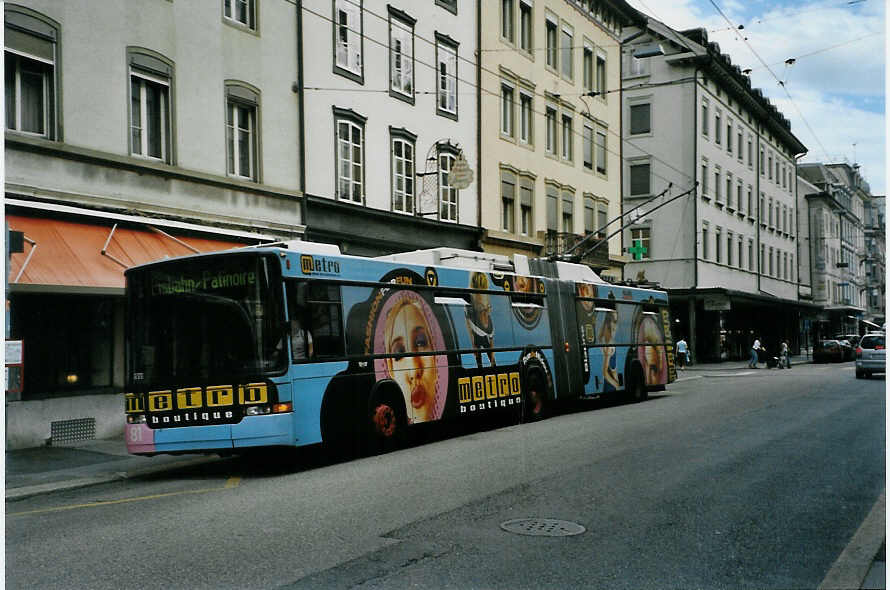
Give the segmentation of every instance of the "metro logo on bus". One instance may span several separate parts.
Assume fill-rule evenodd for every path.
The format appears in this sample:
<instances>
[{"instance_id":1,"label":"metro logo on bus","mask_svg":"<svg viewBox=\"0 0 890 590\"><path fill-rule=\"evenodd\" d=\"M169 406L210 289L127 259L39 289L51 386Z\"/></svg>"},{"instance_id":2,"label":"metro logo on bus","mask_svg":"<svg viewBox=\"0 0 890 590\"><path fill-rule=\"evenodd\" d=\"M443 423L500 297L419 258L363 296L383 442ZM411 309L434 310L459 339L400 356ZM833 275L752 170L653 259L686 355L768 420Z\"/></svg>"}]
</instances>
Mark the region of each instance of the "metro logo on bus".
<instances>
[{"instance_id":1,"label":"metro logo on bus","mask_svg":"<svg viewBox=\"0 0 890 590\"><path fill-rule=\"evenodd\" d=\"M125 394L126 414L148 413L147 422L152 428L165 427L235 423L243 417L241 411L235 409L244 406L270 403L275 395L270 396L269 387L266 383L251 383L244 385L226 385L199 387L187 387L149 392L145 395L129 393Z\"/></svg>"},{"instance_id":2,"label":"metro logo on bus","mask_svg":"<svg viewBox=\"0 0 890 590\"><path fill-rule=\"evenodd\" d=\"M507 373L497 373L458 378L457 385L461 413L480 411L494 408L511 406L519 402L521 394L520 372L515 371Z\"/></svg>"},{"instance_id":3,"label":"metro logo on bus","mask_svg":"<svg viewBox=\"0 0 890 590\"><path fill-rule=\"evenodd\" d=\"M339 262L322 257L314 257L310 255L301 255L300 260L301 271L306 275L313 274L340 274Z\"/></svg>"}]
</instances>

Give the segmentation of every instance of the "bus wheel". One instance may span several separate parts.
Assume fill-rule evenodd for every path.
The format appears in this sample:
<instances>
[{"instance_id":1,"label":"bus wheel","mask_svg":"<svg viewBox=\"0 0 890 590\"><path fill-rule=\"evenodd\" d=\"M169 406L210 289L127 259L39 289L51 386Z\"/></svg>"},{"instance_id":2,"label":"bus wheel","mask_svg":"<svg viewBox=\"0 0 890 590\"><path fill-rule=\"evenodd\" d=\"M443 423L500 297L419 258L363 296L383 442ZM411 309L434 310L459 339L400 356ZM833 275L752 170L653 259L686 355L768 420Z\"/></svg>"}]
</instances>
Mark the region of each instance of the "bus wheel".
<instances>
[{"instance_id":1,"label":"bus wheel","mask_svg":"<svg viewBox=\"0 0 890 590\"><path fill-rule=\"evenodd\" d=\"M367 425L368 435L369 451L373 453L389 452L403 445L407 426L404 411L393 396L384 395L371 402L369 406Z\"/></svg>"},{"instance_id":2,"label":"bus wheel","mask_svg":"<svg viewBox=\"0 0 890 590\"><path fill-rule=\"evenodd\" d=\"M645 401L648 397L648 392L642 372L640 368L635 366L627 389L627 397L630 402L638 402Z\"/></svg>"},{"instance_id":3,"label":"bus wheel","mask_svg":"<svg viewBox=\"0 0 890 590\"><path fill-rule=\"evenodd\" d=\"M523 397L522 416L525 421L533 421L542 419L546 416L547 406L547 383L545 377L540 369L536 368L529 370L526 381L526 390Z\"/></svg>"}]
</instances>

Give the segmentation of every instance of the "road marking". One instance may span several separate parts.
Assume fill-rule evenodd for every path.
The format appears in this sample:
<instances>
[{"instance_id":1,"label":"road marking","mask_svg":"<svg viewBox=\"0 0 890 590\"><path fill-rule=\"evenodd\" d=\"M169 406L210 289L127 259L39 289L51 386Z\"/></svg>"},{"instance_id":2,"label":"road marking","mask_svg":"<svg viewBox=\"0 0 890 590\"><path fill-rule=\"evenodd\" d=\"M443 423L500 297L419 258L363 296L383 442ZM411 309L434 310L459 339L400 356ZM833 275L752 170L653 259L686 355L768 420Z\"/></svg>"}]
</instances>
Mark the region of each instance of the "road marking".
<instances>
[{"instance_id":1,"label":"road marking","mask_svg":"<svg viewBox=\"0 0 890 590\"><path fill-rule=\"evenodd\" d=\"M205 488L194 490L189 490L122 499L106 501L102 501L80 504L61 506L11 513L7 512L5 516L20 516L36 514L57 512L85 508L98 507L119 504L151 500L180 495L197 494L220 491L231 488L236 486L240 478L230 478L224 487ZM233 485L229 485L233 479L237 481Z\"/></svg>"},{"instance_id":2,"label":"road marking","mask_svg":"<svg viewBox=\"0 0 890 590\"><path fill-rule=\"evenodd\" d=\"M240 477L230 477L227 481L224 487L225 489L229 489L237 487L240 483L241 479Z\"/></svg>"}]
</instances>

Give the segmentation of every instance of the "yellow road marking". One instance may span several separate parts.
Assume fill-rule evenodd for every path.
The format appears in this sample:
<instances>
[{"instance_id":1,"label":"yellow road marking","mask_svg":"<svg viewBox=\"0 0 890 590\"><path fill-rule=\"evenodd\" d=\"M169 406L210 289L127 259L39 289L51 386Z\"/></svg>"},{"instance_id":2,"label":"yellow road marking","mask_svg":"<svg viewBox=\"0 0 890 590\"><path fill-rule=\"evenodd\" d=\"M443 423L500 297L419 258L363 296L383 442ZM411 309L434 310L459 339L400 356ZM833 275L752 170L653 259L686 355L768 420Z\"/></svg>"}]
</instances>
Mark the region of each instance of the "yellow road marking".
<instances>
[{"instance_id":1,"label":"yellow road marking","mask_svg":"<svg viewBox=\"0 0 890 590\"><path fill-rule=\"evenodd\" d=\"M230 477L227 481L224 487L227 489L233 488L237 487L240 483L241 479L240 477Z\"/></svg>"},{"instance_id":2,"label":"yellow road marking","mask_svg":"<svg viewBox=\"0 0 890 590\"><path fill-rule=\"evenodd\" d=\"M189 490L138 497L106 501L100 501L82 504L62 506L10 513L6 513L7 516L18 516L65 511L83 508L87 508L104 506L142 501L189 494L196 494L219 491L231 488L236 486L240 478L230 478L224 487L207 488L195 490ZM232 480L238 480L231 486Z\"/></svg>"}]
</instances>

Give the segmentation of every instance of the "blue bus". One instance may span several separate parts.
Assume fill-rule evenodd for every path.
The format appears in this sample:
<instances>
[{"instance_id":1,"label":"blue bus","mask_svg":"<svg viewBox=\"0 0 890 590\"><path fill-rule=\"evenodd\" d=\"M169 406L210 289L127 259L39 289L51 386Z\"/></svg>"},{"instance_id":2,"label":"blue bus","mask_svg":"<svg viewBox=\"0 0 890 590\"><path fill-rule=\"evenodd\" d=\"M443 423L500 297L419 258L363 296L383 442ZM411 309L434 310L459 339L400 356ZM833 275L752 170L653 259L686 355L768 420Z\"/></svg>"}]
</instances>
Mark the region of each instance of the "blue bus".
<instances>
[{"instance_id":1,"label":"blue bus","mask_svg":"<svg viewBox=\"0 0 890 590\"><path fill-rule=\"evenodd\" d=\"M509 414L520 420L540 419L558 401L620 394L638 401L676 379L667 295L662 291L608 284L583 265L445 249L426 250L378 258L342 255L335 246L298 241L167 259L127 270L127 347L126 440L130 454L238 452L258 447L293 447L320 443L362 450L391 448L421 424Z\"/></svg>"}]
</instances>

